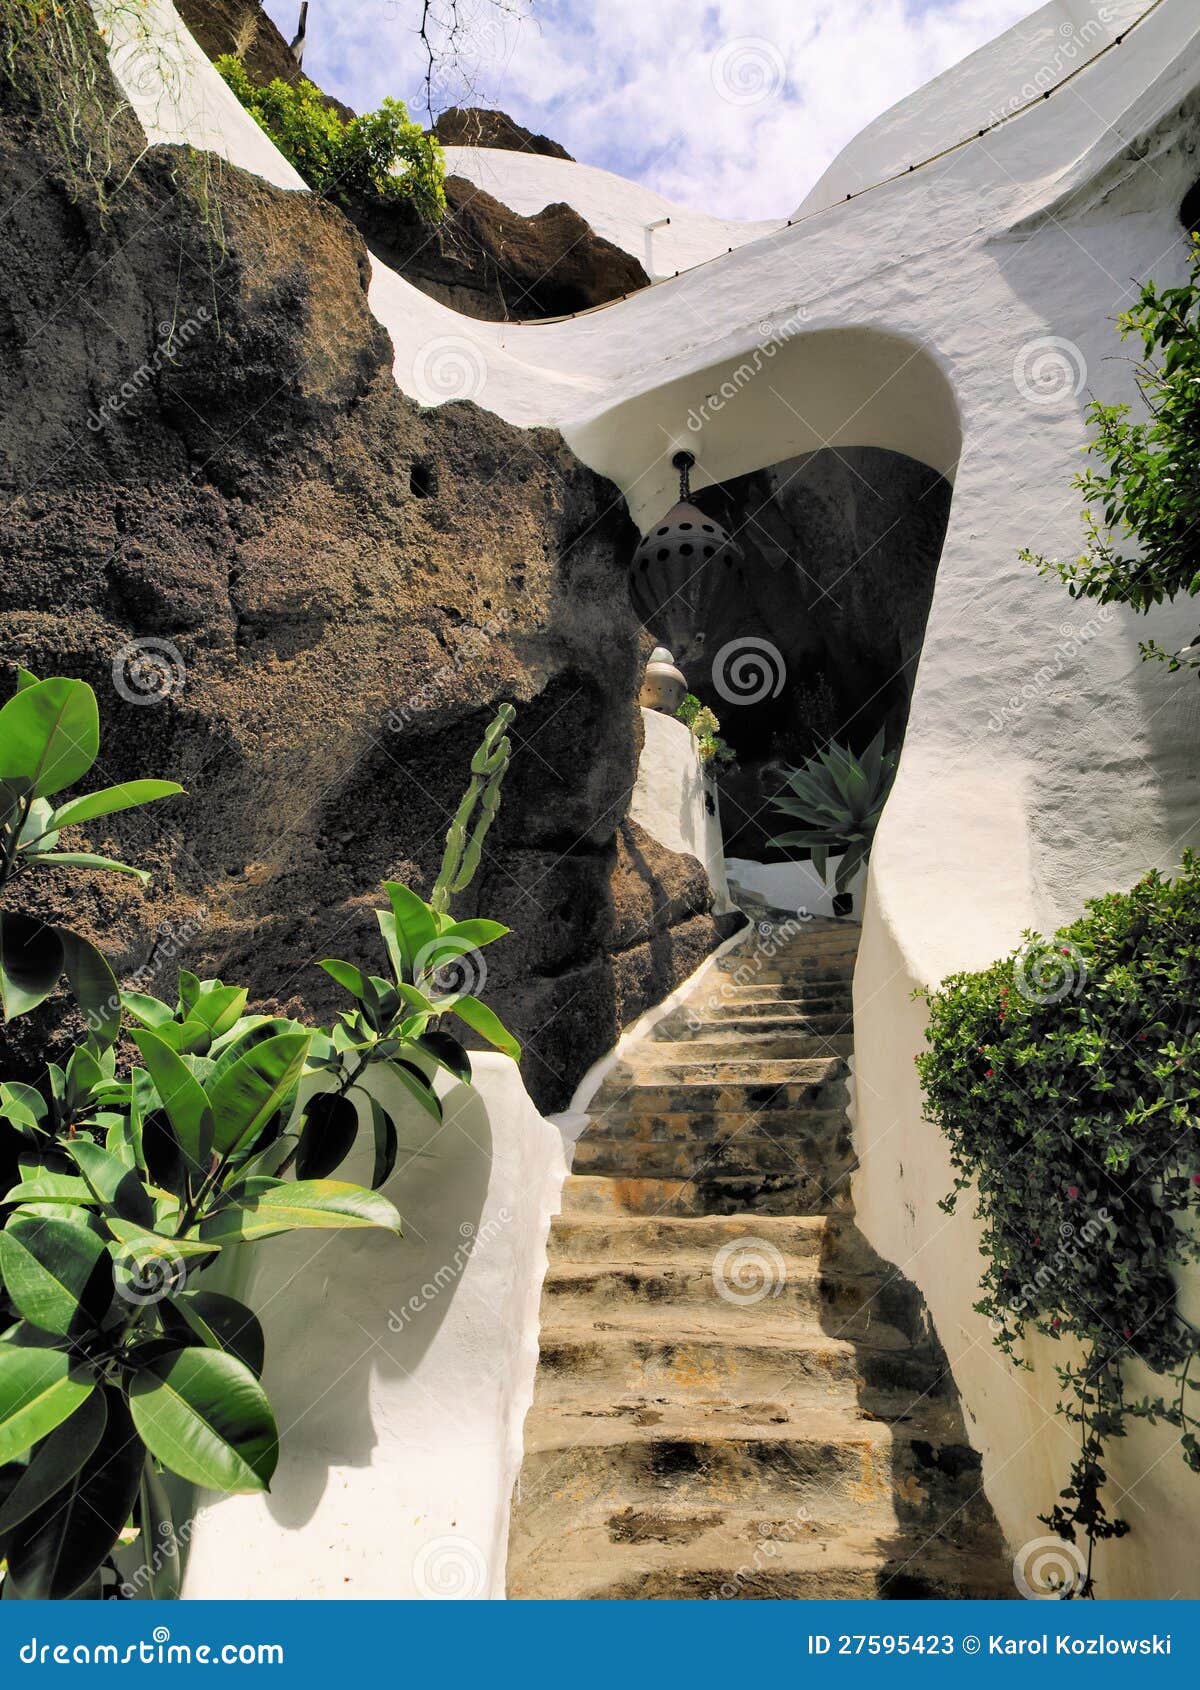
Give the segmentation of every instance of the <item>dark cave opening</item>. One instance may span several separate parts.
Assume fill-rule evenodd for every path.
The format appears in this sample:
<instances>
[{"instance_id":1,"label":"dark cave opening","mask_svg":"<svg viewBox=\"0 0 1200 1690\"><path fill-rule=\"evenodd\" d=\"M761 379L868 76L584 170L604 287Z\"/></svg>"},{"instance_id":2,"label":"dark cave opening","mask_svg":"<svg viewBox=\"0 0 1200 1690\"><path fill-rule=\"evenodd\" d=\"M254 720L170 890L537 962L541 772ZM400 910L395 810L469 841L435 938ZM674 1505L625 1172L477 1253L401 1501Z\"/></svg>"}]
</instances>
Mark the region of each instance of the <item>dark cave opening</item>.
<instances>
[{"instance_id":1,"label":"dark cave opening","mask_svg":"<svg viewBox=\"0 0 1200 1690\"><path fill-rule=\"evenodd\" d=\"M901 746L953 490L943 476L912 458L880 448L821 449L693 492L692 501L733 535L740 555L721 554L693 569L690 561L639 565L630 584L635 608L656 639L670 648L692 691L719 716L722 738L737 752L737 765L717 771L726 853L759 861L783 861L795 855L767 845L781 824L768 802L782 785L782 766L800 764L833 738L861 753L881 727L891 750Z\"/></svg>"}]
</instances>

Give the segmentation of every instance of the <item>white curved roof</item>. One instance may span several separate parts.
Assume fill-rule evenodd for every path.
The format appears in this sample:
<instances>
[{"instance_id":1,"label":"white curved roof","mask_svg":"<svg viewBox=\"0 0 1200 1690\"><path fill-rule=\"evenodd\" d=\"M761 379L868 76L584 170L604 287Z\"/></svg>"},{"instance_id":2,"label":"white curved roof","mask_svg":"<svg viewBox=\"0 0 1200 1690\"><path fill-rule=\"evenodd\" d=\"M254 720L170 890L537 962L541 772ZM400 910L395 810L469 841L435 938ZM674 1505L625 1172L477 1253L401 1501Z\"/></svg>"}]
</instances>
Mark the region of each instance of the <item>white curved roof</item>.
<instances>
[{"instance_id":1,"label":"white curved roof","mask_svg":"<svg viewBox=\"0 0 1200 1690\"><path fill-rule=\"evenodd\" d=\"M564 202L575 208L595 232L638 259L652 280L668 277L786 225L785 220L729 221L675 204L650 189L602 169L572 161L530 153L491 148L454 146L445 148L448 173L461 175L519 213L532 216L551 203Z\"/></svg>"},{"instance_id":2,"label":"white curved roof","mask_svg":"<svg viewBox=\"0 0 1200 1690\"><path fill-rule=\"evenodd\" d=\"M1091 60L1151 8L1152 0L1053 0L887 110L855 136L835 158L793 214L796 218L836 203L958 143L1025 106Z\"/></svg>"}]
</instances>

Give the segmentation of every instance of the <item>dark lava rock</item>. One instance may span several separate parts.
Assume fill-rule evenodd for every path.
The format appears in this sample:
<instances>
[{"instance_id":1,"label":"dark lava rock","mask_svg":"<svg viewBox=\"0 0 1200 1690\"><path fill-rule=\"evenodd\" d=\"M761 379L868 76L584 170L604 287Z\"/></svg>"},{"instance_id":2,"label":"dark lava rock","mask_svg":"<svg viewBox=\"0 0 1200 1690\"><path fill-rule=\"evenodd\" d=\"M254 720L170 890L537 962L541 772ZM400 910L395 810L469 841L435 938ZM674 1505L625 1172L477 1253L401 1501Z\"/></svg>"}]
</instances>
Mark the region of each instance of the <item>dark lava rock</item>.
<instances>
[{"instance_id":1,"label":"dark lava rock","mask_svg":"<svg viewBox=\"0 0 1200 1690\"><path fill-rule=\"evenodd\" d=\"M574 162L572 156L558 143L543 135L533 133L501 111L478 107L466 108L450 107L435 121L434 132L443 145L483 147L514 151L525 151Z\"/></svg>"},{"instance_id":2,"label":"dark lava rock","mask_svg":"<svg viewBox=\"0 0 1200 1690\"><path fill-rule=\"evenodd\" d=\"M0 289L0 652L42 674L81 675L97 689L103 722L97 785L149 774L180 779L187 797L94 824L87 845L152 869L148 891L122 876L58 872L19 882L8 903L71 922L100 943L121 977L170 997L179 964L250 985L254 1002L329 1017L340 995L315 961L331 954L379 969L383 959L372 913L385 877L429 890L475 744L501 699L517 704L513 762L480 875L458 907L508 922L515 934L489 949L486 995L526 1044L525 1080L543 1108L558 1107L627 1021L672 989L719 939L700 865L656 846L624 821L641 739L636 694L646 645L624 587L635 535L617 490L581 465L553 431L515 429L469 403L422 413L395 389L390 340L367 308L368 252L338 209L171 147L147 152L129 116L112 122L113 181L129 177L104 214L58 153L52 132L5 87L0 115L3 240ZM65 996L0 1036L0 1072L31 1076L72 1025ZM142 691L147 659L168 677L166 697Z\"/></svg>"}]
</instances>

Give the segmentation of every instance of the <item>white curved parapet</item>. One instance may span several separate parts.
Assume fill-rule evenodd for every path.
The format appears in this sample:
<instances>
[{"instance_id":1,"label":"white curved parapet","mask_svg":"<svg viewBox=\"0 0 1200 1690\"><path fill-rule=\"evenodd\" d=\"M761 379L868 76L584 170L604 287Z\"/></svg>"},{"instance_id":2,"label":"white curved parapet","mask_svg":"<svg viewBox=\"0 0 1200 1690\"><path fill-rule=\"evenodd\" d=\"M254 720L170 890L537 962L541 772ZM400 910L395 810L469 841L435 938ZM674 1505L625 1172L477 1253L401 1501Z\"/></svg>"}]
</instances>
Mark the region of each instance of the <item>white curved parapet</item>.
<instances>
[{"instance_id":1,"label":"white curved parapet","mask_svg":"<svg viewBox=\"0 0 1200 1690\"><path fill-rule=\"evenodd\" d=\"M236 1289L259 1312L267 1337L267 1386L281 1434L281 1458L270 1494L200 1499L187 1527L186 1597L208 1599L418 1599L503 1597L510 1498L521 1463L523 1422L532 1398L547 1234L566 1170L562 1137L529 1100L514 1062L498 1055L472 1053L475 1087L442 1085L444 1121L438 1127L387 1075L371 1069L368 1082L399 1121L400 1153L384 1192L401 1210L405 1234L307 1232L270 1240L248 1256L248 1276ZM360 1104L362 1138L338 1179L369 1178L371 1129Z\"/></svg>"},{"instance_id":2,"label":"white curved parapet","mask_svg":"<svg viewBox=\"0 0 1200 1690\"><path fill-rule=\"evenodd\" d=\"M150 143L186 142L198 149L211 151L285 189L308 191L304 181L237 99L179 18L170 0L144 0L133 6L126 0L90 0L94 16L107 42L111 66Z\"/></svg>"},{"instance_id":3,"label":"white curved parapet","mask_svg":"<svg viewBox=\"0 0 1200 1690\"><path fill-rule=\"evenodd\" d=\"M689 727L676 718L642 707L644 738L628 816L667 849L695 857L705 866L714 898L714 913L726 913L732 908L727 889L722 832L715 784L708 779Z\"/></svg>"},{"instance_id":4,"label":"white curved parapet","mask_svg":"<svg viewBox=\"0 0 1200 1690\"><path fill-rule=\"evenodd\" d=\"M911 991L1011 951L1026 926L1049 930L1078 914L1086 897L1130 885L1152 866L1171 871L1198 828L1194 690L1137 656L1139 638L1178 648L1192 636L1192 610L1162 607L1147 617L1077 602L1019 560L1022 547L1061 557L1080 547L1078 495L1071 487L1088 434L1089 395L1139 404L1131 362L1119 357L1113 317L1133 296L1129 278L1182 279L1188 258L1178 208L1200 173L1193 142L1200 105L1200 12L1194 0L1105 7L1110 24L1141 13L1114 47L1090 27L1080 55L1028 110L1000 110L1023 90L1099 9L1057 2L896 109L841 154L800 223L764 234L627 299L562 322L510 325L464 319L376 263L370 303L392 337L398 385L425 405L470 398L514 423L556 425L583 460L616 482L643 528L674 501L673 451L693 451L697 487L826 446L878 446L909 454L954 480L954 494L896 781L874 846L855 986L856 1213L871 1243L922 1289L952 1366L992 1503L1013 1545L1033 1539L1070 1463L1047 1344L1032 1347L1033 1373L1015 1373L977 1312L978 1230L965 1205L949 1220L937 1206L952 1184L943 1141L925 1120L913 1063L925 1022ZM1108 1595L1200 1597L1200 1563L1177 1552L1193 1535L1200 1488L1159 1430L1140 1424L1108 1452L1114 1487L1137 1486L1138 1524L1130 1538L1099 1548L1097 1574ZM937 151L982 128L987 134L846 203L847 180L910 163L918 141ZM260 174L261 139L230 113L221 149ZM151 99L158 137L189 140L187 104L176 123Z\"/></svg>"},{"instance_id":5,"label":"white curved parapet","mask_svg":"<svg viewBox=\"0 0 1200 1690\"><path fill-rule=\"evenodd\" d=\"M726 220L672 202L648 188L600 168L535 153L482 147L450 146L445 148L447 173L462 176L520 214L531 217L552 203L567 203L587 221L595 233L637 258L653 281L671 276L785 226L785 219L760 221Z\"/></svg>"}]
</instances>

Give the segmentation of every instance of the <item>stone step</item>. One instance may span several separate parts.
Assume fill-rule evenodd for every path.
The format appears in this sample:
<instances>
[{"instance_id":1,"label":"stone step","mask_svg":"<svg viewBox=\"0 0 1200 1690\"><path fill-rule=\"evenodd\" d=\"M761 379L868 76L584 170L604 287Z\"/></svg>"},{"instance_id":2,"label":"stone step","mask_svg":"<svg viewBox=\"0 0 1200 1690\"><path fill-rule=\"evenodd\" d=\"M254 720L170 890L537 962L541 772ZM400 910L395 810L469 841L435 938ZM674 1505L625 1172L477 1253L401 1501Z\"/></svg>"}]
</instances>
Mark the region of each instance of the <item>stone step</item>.
<instances>
[{"instance_id":1,"label":"stone step","mask_svg":"<svg viewBox=\"0 0 1200 1690\"><path fill-rule=\"evenodd\" d=\"M850 1212L849 1172L828 1186L817 1178L801 1175L706 1175L690 1179L667 1177L572 1173L564 1183L562 1206L564 1213L677 1217L737 1215L751 1209L757 1215L798 1217Z\"/></svg>"},{"instance_id":2,"label":"stone step","mask_svg":"<svg viewBox=\"0 0 1200 1690\"><path fill-rule=\"evenodd\" d=\"M902 1312L907 1298L891 1299L889 1275L824 1264L814 1255L786 1255L775 1241L748 1227L713 1253L681 1255L669 1262L628 1259L583 1262L552 1260L543 1285L543 1317L550 1320L619 1321L645 1307L678 1309L685 1318L701 1317L723 1331L727 1310L740 1322L748 1309L799 1340L815 1330L837 1337L854 1337Z\"/></svg>"},{"instance_id":3,"label":"stone step","mask_svg":"<svg viewBox=\"0 0 1200 1690\"><path fill-rule=\"evenodd\" d=\"M951 1534L825 1531L809 1529L803 1520L770 1521L750 1510L670 1511L615 1507L605 1524L555 1540L554 1551L526 1559L514 1541L509 1595L513 1598L617 1600L923 1600L1014 1599L1016 1594L992 1533L954 1538Z\"/></svg>"},{"instance_id":4,"label":"stone step","mask_svg":"<svg viewBox=\"0 0 1200 1690\"><path fill-rule=\"evenodd\" d=\"M762 1040L778 1036L852 1034L853 1017L848 1009L813 1010L794 1005L772 1005L763 1010L739 1004L735 1006L721 1006L702 1015L699 1011L681 1010L659 1023L649 1035L650 1046L666 1043L684 1043L721 1040L731 1046L739 1043L753 1048Z\"/></svg>"},{"instance_id":5,"label":"stone step","mask_svg":"<svg viewBox=\"0 0 1200 1690\"><path fill-rule=\"evenodd\" d=\"M881 1319L864 1338L824 1331L811 1322L798 1337L752 1307L740 1310L740 1321L719 1323L706 1311L643 1307L617 1319L557 1319L543 1323L534 1408L543 1419L560 1412L631 1424L662 1423L664 1415L686 1413L692 1423L778 1426L817 1413L836 1412L851 1421L866 1419L888 1423L911 1420L915 1404L928 1415L941 1405L947 1383L945 1371L928 1347L916 1347L904 1333Z\"/></svg>"},{"instance_id":6,"label":"stone step","mask_svg":"<svg viewBox=\"0 0 1200 1690\"><path fill-rule=\"evenodd\" d=\"M782 982L726 982L709 991L701 987L686 1001L686 1005L701 1006L709 1004L739 1006L772 1003L843 1007L852 1011L853 994L851 982L829 982L807 985L790 979Z\"/></svg>"},{"instance_id":7,"label":"stone step","mask_svg":"<svg viewBox=\"0 0 1200 1690\"><path fill-rule=\"evenodd\" d=\"M829 1255L836 1247L843 1227L831 1217L767 1217L752 1215L721 1217L685 1217L593 1216L562 1213L552 1219L549 1248L552 1261L606 1262L623 1260L644 1262L713 1253L753 1231L792 1259Z\"/></svg>"},{"instance_id":8,"label":"stone step","mask_svg":"<svg viewBox=\"0 0 1200 1690\"><path fill-rule=\"evenodd\" d=\"M865 1526L936 1529L938 1522L958 1513L964 1527L987 1518L981 1502L981 1464L978 1455L961 1441L942 1441L927 1435L916 1415L910 1428L851 1418L837 1410L806 1409L803 1419L777 1426L688 1423L680 1418L638 1425L606 1416L593 1420L558 1409L542 1426L536 1403L527 1422L520 1512L527 1527L535 1529L542 1511L560 1513L565 1492L571 1496L570 1528L578 1529L610 1514L614 1503L649 1508L663 1502L698 1507L734 1506L840 1522L844 1531Z\"/></svg>"},{"instance_id":9,"label":"stone step","mask_svg":"<svg viewBox=\"0 0 1200 1690\"><path fill-rule=\"evenodd\" d=\"M702 984L701 990L720 991L723 975L738 986L786 985L811 990L822 988L850 987L855 967L851 962L839 963L832 960L815 959L802 963L790 963L773 960L751 968L743 961L732 958L720 959Z\"/></svg>"},{"instance_id":10,"label":"stone step","mask_svg":"<svg viewBox=\"0 0 1200 1690\"><path fill-rule=\"evenodd\" d=\"M795 1185L801 1205L796 1213L810 1213L809 1203L822 1191L831 1195L854 1167L854 1157L847 1128L844 1139L806 1141L794 1136L737 1133L729 1138L688 1142L666 1141L647 1143L634 1139L584 1135L576 1145L572 1168L574 1173L690 1180L707 1182L728 1174L746 1179L766 1175L781 1176Z\"/></svg>"},{"instance_id":11,"label":"stone step","mask_svg":"<svg viewBox=\"0 0 1200 1690\"><path fill-rule=\"evenodd\" d=\"M651 1072L659 1065L701 1064L737 1074L753 1065L787 1063L793 1070L797 1061L830 1056L847 1057L853 1054L853 1035L844 1031L815 1031L801 1026L798 1031L780 1030L756 1031L752 1025L739 1032L711 1025L706 1037L661 1038L644 1042L629 1066L637 1073Z\"/></svg>"},{"instance_id":12,"label":"stone step","mask_svg":"<svg viewBox=\"0 0 1200 1690\"><path fill-rule=\"evenodd\" d=\"M701 1144L729 1141L743 1133L786 1140L795 1139L805 1144L827 1141L850 1130L844 1099L841 1106L777 1111L733 1112L652 1113L640 1110L634 1093L629 1106L619 1103L592 1117L592 1123L582 1137L588 1141L627 1139L646 1145L656 1143Z\"/></svg>"},{"instance_id":13,"label":"stone step","mask_svg":"<svg viewBox=\"0 0 1200 1690\"><path fill-rule=\"evenodd\" d=\"M729 1080L674 1080L646 1079L633 1072L627 1064L620 1064L608 1073L588 1110L594 1116L604 1115L619 1103L643 1113L757 1113L765 1110L782 1111L812 1107L827 1098L831 1087L842 1084L849 1070L841 1058L812 1058L788 1065L790 1071L778 1078Z\"/></svg>"}]
</instances>

